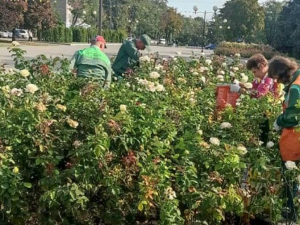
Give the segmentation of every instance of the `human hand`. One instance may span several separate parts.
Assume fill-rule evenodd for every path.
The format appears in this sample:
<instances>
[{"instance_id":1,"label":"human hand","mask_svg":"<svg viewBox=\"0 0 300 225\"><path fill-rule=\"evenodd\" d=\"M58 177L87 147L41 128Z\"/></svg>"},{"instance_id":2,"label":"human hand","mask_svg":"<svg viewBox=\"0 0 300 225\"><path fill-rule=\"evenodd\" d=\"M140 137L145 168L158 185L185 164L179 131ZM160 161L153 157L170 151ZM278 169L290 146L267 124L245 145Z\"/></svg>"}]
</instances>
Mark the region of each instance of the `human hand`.
<instances>
[{"instance_id":1,"label":"human hand","mask_svg":"<svg viewBox=\"0 0 300 225\"><path fill-rule=\"evenodd\" d=\"M239 93L240 89L240 88L239 84L231 84L230 87L230 91L233 92Z\"/></svg>"}]
</instances>

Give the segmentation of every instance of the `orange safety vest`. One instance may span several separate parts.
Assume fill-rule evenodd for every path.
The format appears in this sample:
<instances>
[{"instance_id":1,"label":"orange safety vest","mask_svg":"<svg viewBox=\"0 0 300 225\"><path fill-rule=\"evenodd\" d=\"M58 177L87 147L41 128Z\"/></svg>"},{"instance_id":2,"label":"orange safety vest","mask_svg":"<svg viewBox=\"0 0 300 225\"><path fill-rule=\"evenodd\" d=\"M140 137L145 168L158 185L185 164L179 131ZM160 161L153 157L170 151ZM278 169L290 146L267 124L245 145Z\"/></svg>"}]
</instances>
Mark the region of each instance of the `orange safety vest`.
<instances>
[{"instance_id":1,"label":"orange safety vest","mask_svg":"<svg viewBox=\"0 0 300 225\"><path fill-rule=\"evenodd\" d=\"M280 148L280 151L283 161L295 161L300 160L300 130L292 127L290 128L284 128L282 132L279 144ZM300 86L300 76L298 76L296 80L291 84ZM283 113L285 110L288 106L288 100L284 102L283 107ZM289 99L289 95L288 93L288 97Z\"/></svg>"}]
</instances>

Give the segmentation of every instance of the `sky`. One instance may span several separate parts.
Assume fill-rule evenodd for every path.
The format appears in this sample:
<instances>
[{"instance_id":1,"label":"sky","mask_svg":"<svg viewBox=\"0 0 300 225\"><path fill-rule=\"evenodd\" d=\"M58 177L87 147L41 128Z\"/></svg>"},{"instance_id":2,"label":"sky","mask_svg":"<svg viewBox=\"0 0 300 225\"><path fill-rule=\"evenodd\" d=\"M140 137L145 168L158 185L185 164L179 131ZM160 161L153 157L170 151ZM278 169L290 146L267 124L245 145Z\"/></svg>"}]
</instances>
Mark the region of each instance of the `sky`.
<instances>
[{"instance_id":1,"label":"sky","mask_svg":"<svg viewBox=\"0 0 300 225\"><path fill-rule=\"evenodd\" d=\"M198 8L198 12L204 12L205 10L208 12L213 12L213 6L218 6L216 7L222 8L226 0L168 0L168 4L169 6L177 8L177 11L186 16L190 16L195 17L194 11L193 10L193 6L195 6L195 4ZM210 19L212 14L207 14L209 20L209 17ZM265 1L263 0L259 0L260 3L262 3ZM200 16L203 16L203 13L199 14L196 15Z\"/></svg>"}]
</instances>

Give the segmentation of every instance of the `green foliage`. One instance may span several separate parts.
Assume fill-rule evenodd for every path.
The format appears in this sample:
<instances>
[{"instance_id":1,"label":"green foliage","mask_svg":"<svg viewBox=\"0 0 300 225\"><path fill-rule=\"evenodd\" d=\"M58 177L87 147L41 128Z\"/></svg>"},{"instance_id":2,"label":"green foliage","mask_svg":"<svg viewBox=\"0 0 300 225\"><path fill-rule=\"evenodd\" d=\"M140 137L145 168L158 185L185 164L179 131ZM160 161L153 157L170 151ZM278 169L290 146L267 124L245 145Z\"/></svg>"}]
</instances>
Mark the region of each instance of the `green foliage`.
<instances>
[{"instance_id":1,"label":"green foliage","mask_svg":"<svg viewBox=\"0 0 300 225\"><path fill-rule=\"evenodd\" d=\"M87 28L89 29L77 27L68 28L64 27L54 27L54 28L43 30L39 32L39 36L41 41L56 42L62 43L79 42L83 42L88 43L91 37L97 35L97 29L93 28ZM127 34L122 30L114 31L116 30L104 30L103 32L103 36L104 36L107 42L116 42L120 43L121 42L125 39Z\"/></svg>"},{"instance_id":2,"label":"green foliage","mask_svg":"<svg viewBox=\"0 0 300 225\"><path fill-rule=\"evenodd\" d=\"M177 13L175 9L171 8L170 9L166 9L168 10L162 15L162 18L160 23L160 27L164 32L164 34L167 40L171 40L173 36L179 33L182 27L182 16L178 13Z\"/></svg>"},{"instance_id":3,"label":"green foliage","mask_svg":"<svg viewBox=\"0 0 300 225\"><path fill-rule=\"evenodd\" d=\"M17 1L19 2L13 1L1 1L0 8L0 30L11 30L14 28L18 27L23 24L24 20L24 13L27 9L27 4L23 1Z\"/></svg>"},{"instance_id":4,"label":"green foliage","mask_svg":"<svg viewBox=\"0 0 300 225\"><path fill-rule=\"evenodd\" d=\"M216 56L210 60L198 56L189 61L179 58L164 63L166 70L162 70L163 60L157 59L156 64L144 61L134 76L123 82L113 83L109 90L103 90L94 80L77 78L69 71L69 61L64 59L40 56L29 61L25 60L21 49L14 47L9 50L14 54L16 64L21 71L0 72L0 205L0 224L96 224L133 224L137 222L152 221L167 225L180 224L193 219L205 224L220 224L232 216L240 216L242 223L246 223L252 218L268 211L274 223L278 219L277 215L281 207L281 200L278 196L280 190L280 158L276 147L266 148L259 144L259 126L266 114L272 123L281 110L279 102L271 96L266 96L260 99L252 99L248 96L241 96L240 106L235 109L229 106L221 111L216 111L215 91L218 81L217 74L224 74L224 82L230 82L233 70L237 80L246 75L253 80L253 75L246 71L237 58L231 64L227 64L224 59ZM241 187L241 179L247 166L252 172L248 180L249 188ZM277 133L270 132L270 140L277 142ZM225 121L232 125L226 129L222 126ZM154 71L160 74L155 76Z\"/></svg>"},{"instance_id":5,"label":"green foliage","mask_svg":"<svg viewBox=\"0 0 300 225\"><path fill-rule=\"evenodd\" d=\"M230 30L226 31L226 35L228 40L234 40L238 38L244 39L258 31L264 29L264 20L265 16L263 7L259 5L258 0L230 0L225 3L223 8L220 10L222 19L227 19L228 22L226 26L230 26Z\"/></svg>"},{"instance_id":6,"label":"green foliage","mask_svg":"<svg viewBox=\"0 0 300 225\"><path fill-rule=\"evenodd\" d=\"M285 5L282 11L278 20L278 29L277 27L278 32L276 32L275 39L275 45L278 50L287 53L291 54L293 56L298 58L300 55L300 45L299 41L300 29L300 20L298 14L299 14L300 6L300 1L298 0L292 0Z\"/></svg>"},{"instance_id":7,"label":"green foliage","mask_svg":"<svg viewBox=\"0 0 300 225\"><path fill-rule=\"evenodd\" d=\"M264 55L267 59L271 59L274 55L279 55L279 53L274 50L271 46L260 44L247 44L243 43L227 42L221 42L214 51L216 55L219 55L232 56L236 54L240 54L242 58L248 58L257 53L260 53Z\"/></svg>"},{"instance_id":8,"label":"green foliage","mask_svg":"<svg viewBox=\"0 0 300 225\"><path fill-rule=\"evenodd\" d=\"M203 18L198 17L194 19L192 18L188 18L184 17L183 19L183 23L182 28L177 37L176 38L180 43L181 45L186 44L192 46L198 46L202 45L201 39L198 37L202 36L203 30L204 21Z\"/></svg>"},{"instance_id":9,"label":"green foliage","mask_svg":"<svg viewBox=\"0 0 300 225\"><path fill-rule=\"evenodd\" d=\"M279 28L278 20L282 11L283 7L285 3L272 0L265 3L264 7L265 9L265 31L267 42L270 45L276 48L276 36L278 32L282 32L281 31Z\"/></svg>"}]
</instances>

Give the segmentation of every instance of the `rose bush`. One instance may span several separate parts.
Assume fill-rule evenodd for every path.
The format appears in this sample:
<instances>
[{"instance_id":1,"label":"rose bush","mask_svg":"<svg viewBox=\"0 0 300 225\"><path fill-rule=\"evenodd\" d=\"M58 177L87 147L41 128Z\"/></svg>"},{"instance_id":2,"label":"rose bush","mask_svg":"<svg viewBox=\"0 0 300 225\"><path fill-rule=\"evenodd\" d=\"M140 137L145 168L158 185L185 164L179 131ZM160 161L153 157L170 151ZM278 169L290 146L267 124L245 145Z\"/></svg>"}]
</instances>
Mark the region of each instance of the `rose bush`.
<instances>
[{"instance_id":1,"label":"rose bush","mask_svg":"<svg viewBox=\"0 0 300 225\"><path fill-rule=\"evenodd\" d=\"M241 96L239 106L235 110L229 106L222 111L216 111L216 84L220 82L218 75L224 76L221 82L230 82L248 76L250 80L254 79L236 59L231 66L225 62L225 58L217 57L207 60L202 56L187 61L181 58L145 60L134 76L122 82L112 84L109 90L102 90L100 84L92 80L76 78L68 69L68 60L56 58L52 59L41 56L29 61L25 60L23 50L16 47L11 49L15 58L16 66L21 72L0 70L0 187L0 224L135 224L136 222L149 224L153 221L163 224L183 224L187 221L197 221L204 224L220 224L235 221L246 223L255 218L265 214L269 215L272 221L278 221L282 203L279 193L281 189L280 170L281 163L277 147L277 133L270 133L270 142L266 148L259 143L259 123L264 120L265 113L272 122L281 109L276 99L269 96L259 99L252 99L248 96ZM246 170L249 176L245 178Z\"/></svg>"}]
</instances>

